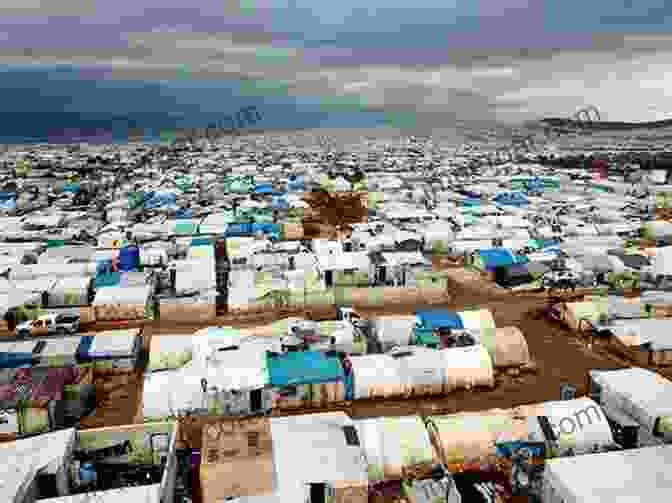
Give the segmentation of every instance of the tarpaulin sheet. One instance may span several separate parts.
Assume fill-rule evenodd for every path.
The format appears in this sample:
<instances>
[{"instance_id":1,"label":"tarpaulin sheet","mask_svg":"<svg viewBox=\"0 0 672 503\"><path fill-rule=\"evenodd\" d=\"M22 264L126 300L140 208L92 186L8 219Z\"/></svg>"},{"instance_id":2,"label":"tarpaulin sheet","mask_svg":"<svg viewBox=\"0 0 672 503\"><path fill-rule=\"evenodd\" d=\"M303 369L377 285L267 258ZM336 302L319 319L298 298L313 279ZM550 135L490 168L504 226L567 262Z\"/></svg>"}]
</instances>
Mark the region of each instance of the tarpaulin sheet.
<instances>
[{"instance_id":1,"label":"tarpaulin sheet","mask_svg":"<svg viewBox=\"0 0 672 503\"><path fill-rule=\"evenodd\" d=\"M0 368L19 368L28 365L32 365L33 360L34 356L32 353L0 353Z\"/></svg>"},{"instance_id":2,"label":"tarpaulin sheet","mask_svg":"<svg viewBox=\"0 0 672 503\"><path fill-rule=\"evenodd\" d=\"M273 196L272 201L272 207L276 209L288 209L289 207L289 203L286 195L284 193L283 195L279 195Z\"/></svg>"},{"instance_id":3,"label":"tarpaulin sheet","mask_svg":"<svg viewBox=\"0 0 672 503\"><path fill-rule=\"evenodd\" d=\"M286 386L302 384L312 384L344 380L344 372L338 357L327 357L324 353L308 351L306 352L292 352L277 356L268 356L268 368L271 386Z\"/></svg>"},{"instance_id":4,"label":"tarpaulin sheet","mask_svg":"<svg viewBox=\"0 0 672 503\"><path fill-rule=\"evenodd\" d=\"M422 326L426 328L437 329L443 328L458 329L464 329L461 317L457 313L446 310L428 310L426 311L418 311L416 314L417 318L421 321Z\"/></svg>"},{"instance_id":5,"label":"tarpaulin sheet","mask_svg":"<svg viewBox=\"0 0 672 503\"><path fill-rule=\"evenodd\" d=\"M251 230L253 234L259 232L266 234L271 234L279 236L281 231L281 225L273 223L252 223L251 226Z\"/></svg>"},{"instance_id":6,"label":"tarpaulin sheet","mask_svg":"<svg viewBox=\"0 0 672 503\"><path fill-rule=\"evenodd\" d=\"M148 197L145 198L144 205L144 209L154 209L158 208L177 209L176 203L177 199L176 194L172 192L152 192L147 194Z\"/></svg>"},{"instance_id":7,"label":"tarpaulin sheet","mask_svg":"<svg viewBox=\"0 0 672 503\"><path fill-rule=\"evenodd\" d=\"M176 213L176 218L179 219L191 219L192 217L192 210L189 208L179 208Z\"/></svg>"},{"instance_id":8,"label":"tarpaulin sheet","mask_svg":"<svg viewBox=\"0 0 672 503\"><path fill-rule=\"evenodd\" d=\"M494 248L490 249L483 249L479 250L479 255L487 269L492 269L496 267L513 265L516 261L512 253L509 249L499 248Z\"/></svg>"},{"instance_id":9,"label":"tarpaulin sheet","mask_svg":"<svg viewBox=\"0 0 672 503\"><path fill-rule=\"evenodd\" d=\"M495 200L498 204L519 206L524 205L529 205L529 200L521 193L512 192L508 193L502 193L497 196Z\"/></svg>"},{"instance_id":10,"label":"tarpaulin sheet","mask_svg":"<svg viewBox=\"0 0 672 503\"><path fill-rule=\"evenodd\" d=\"M291 192L301 192L305 191L305 183L304 179L301 177L294 180L290 179L288 183L288 191Z\"/></svg>"},{"instance_id":11,"label":"tarpaulin sheet","mask_svg":"<svg viewBox=\"0 0 672 503\"><path fill-rule=\"evenodd\" d=\"M252 223L233 223L229 224L226 230L226 236L229 237L247 236L252 234Z\"/></svg>"},{"instance_id":12,"label":"tarpaulin sheet","mask_svg":"<svg viewBox=\"0 0 672 503\"><path fill-rule=\"evenodd\" d=\"M90 336L82 336L80 342L79 346L77 350L77 357L78 361L87 361L89 358L89 353L94 341L94 336Z\"/></svg>"},{"instance_id":13,"label":"tarpaulin sheet","mask_svg":"<svg viewBox=\"0 0 672 503\"><path fill-rule=\"evenodd\" d=\"M274 188L272 183L260 183L262 184L257 184L255 188L255 193L264 194L271 194L274 192Z\"/></svg>"}]
</instances>

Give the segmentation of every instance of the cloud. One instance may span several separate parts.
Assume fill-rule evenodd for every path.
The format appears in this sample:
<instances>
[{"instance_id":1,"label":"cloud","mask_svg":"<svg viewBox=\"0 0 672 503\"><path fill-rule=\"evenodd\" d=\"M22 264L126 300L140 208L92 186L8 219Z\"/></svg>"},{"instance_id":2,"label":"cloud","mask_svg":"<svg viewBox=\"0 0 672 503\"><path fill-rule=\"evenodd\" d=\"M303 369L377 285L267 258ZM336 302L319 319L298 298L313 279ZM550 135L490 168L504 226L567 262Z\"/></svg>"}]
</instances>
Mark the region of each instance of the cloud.
<instances>
[{"instance_id":1,"label":"cloud","mask_svg":"<svg viewBox=\"0 0 672 503\"><path fill-rule=\"evenodd\" d=\"M253 96L288 95L315 97L327 109L374 109L404 116L410 114L427 124L439 124L460 118L488 119L515 121L550 115L567 116L586 104L596 104L607 118L615 120L648 120L661 114L669 97L665 84L670 78L667 61L672 50L672 36L640 34L590 34L590 45L583 38L573 47L535 47L525 51L516 47L474 48L458 44L432 49L357 48L347 45L348 38L332 37L329 45L291 43L292 36L273 24L262 30L250 23L249 28L228 32L193 32L190 24L161 22L147 31L127 31L120 45L90 49L84 47L34 48L29 55L20 47L5 47L0 54L0 64L39 64L99 65L111 68L110 78L129 78L153 80L241 80L243 91ZM525 1L509 0L497 7L492 0L480 1L491 17L501 8L509 13L525 8ZM449 33L449 42L459 40ZM653 102L662 104L651 108Z\"/></svg>"},{"instance_id":2,"label":"cloud","mask_svg":"<svg viewBox=\"0 0 672 503\"><path fill-rule=\"evenodd\" d=\"M14 17L27 16L51 17L64 16L91 16L95 14L96 10L96 0L3 0L0 4L0 16Z\"/></svg>"}]
</instances>

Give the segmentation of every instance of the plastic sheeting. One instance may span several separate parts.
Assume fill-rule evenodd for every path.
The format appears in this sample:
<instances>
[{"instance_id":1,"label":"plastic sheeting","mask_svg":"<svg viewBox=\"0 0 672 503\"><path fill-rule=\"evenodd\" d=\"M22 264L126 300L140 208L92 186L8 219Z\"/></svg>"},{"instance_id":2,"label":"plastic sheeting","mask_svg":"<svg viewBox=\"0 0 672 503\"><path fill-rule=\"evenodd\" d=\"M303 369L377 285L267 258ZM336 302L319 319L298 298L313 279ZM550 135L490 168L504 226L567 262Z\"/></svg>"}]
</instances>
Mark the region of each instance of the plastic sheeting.
<instances>
[{"instance_id":1,"label":"plastic sheeting","mask_svg":"<svg viewBox=\"0 0 672 503\"><path fill-rule=\"evenodd\" d=\"M601 387L600 401L608 408L622 411L631 416L652 435L657 418L672 416L672 382L657 373L641 368L631 368L611 371L590 371L590 377ZM672 440L672 435L666 435L665 440Z\"/></svg>"},{"instance_id":2,"label":"plastic sheeting","mask_svg":"<svg viewBox=\"0 0 672 503\"><path fill-rule=\"evenodd\" d=\"M439 416L431 416L427 418L427 425L431 440L442 460L447 465L468 464L472 463L491 464L496 461L497 453L496 444L500 442L526 440L528 436L528 422L526 417L516 417L512 410L498 409L493 409L488 411Z\"/></svg>"},{"instance_id":3,"label":"plastic sheeting","mask_svg":"<svg viewBox=\"0 0 672 503\"><path fill-rule=\"evenodd\" d=\"M193 340L192 336L184 335L174 335L152 335L149 356L149 362L147 366L147 371L151 372L170 369L178 369L184 366L192 360L193 348Z\"/></svg>"},{"instance_id":4,"label":"plastic sheeting","mask_svg":"<svg viewBox=\"0 0 672 503\"><path fill-rule=\"evenodd\" d=\"M388 316L376 318L372 322L374 335L382 346L384 352L395 346L404 346L410 344L413 340L413 329L415 326L416 316Z\"/></svg>"},{"instance_id":5,"label":"plastic sheeting","mask_svg":"<svg viewBox=\"0 0 672 503\"><path fill-rule=\"evenodd\" d=\"M389 355L365 355L361 356L353 356L349 358L351 369L351 387L347 398L356 400L361 399L394 398L405 396L405 385L401 373L401 367L398 360Z\"/></svg>"},{"instance_id":6,"label":"plastic sheeting","mask_svg":"<svg viewBox=\"0 0 672 503\"><path fill-rule=\"evenodd\" d=\"M669 476L669 467L672 462L672 445L586 455L577 457L554 459L546 462L544 477L544 490L543 499L544 503L599 503L611 501L621 503L638 503L644 501L668 501L672 490L672 480Z\"/></svg>"},{"instance_id":7,"label":"plastic sheeting","mask_svg":"<svg viewBox=\"0 0 672 503\"><path fill-rule=\"evenodd\" d=\"M448 375L444 354L439 351L422 347L413 347L411 355L397 358L399 367L404 396L408 397L421 396L435 396L443 394L445 385L448 379Z\"/></svg>"},{"instance_id":8,"label":"plastic sheeting","mask_svg":"<svg viewBox=\"0 0 672 503\"><path fill-rule=\"evenodd\" d=\"M463 328L469 330L474 330L495 329L496 327L494 319L490 310L484 309L480 309L476 310L464 311L456 313L461 319Z\"/></svg>"},{"instance_id":9,"label":"plastic sheeting","mask_svg":"<svg viewBox=\"0 0 672 503\"><path fill-rule=\"evenodd\" d=\"M343 369L338 358L328 356L319 352L293 352L269 358L269 372L271 385L280 387L299 384L306 384L343 381L344 377Z\"/></svg>"},{"instance_id":10,"label":"plastic sheeting","mask_svg":"<svg viewBox=\"0 0 672 503\"><path fill-rule=\"evenodd\" d=\"M492 329L485 329L478 332L479 338L481 342L486 348L491 357L496 368L501 368L519 366L529 363L531 359L528 346L525 338L521 331L515 326Z\"/></svg>"},{"instance_id":11,"label":"plastic sheeting","mask_svg":"<svg viewBox=\"0 0 672 503\"><path fill-rule=\"evenodd\" d=\"M475 386L493 387L494 381L492 361L486 349L480 345L470 347L445 349L441 351L422 347L407 347L410 354L396 357L387 354L352 356L348 359L351 369L348 399L367 399L438 395L460 389L470 389Z\"/></svg>"},{"instance_id":12,"label":"plastic sheeting","mask_svg":"<svg viewBox=\"0 0 672 503\"><path fill-rule=\"evenodd\" d=\"M160 208L167 209L177 209L177 197L175 193L171 192L150 192L145 194L143 206L146 209L156 209Z\"/></svg>"},{"instance_id":13,"label":"plastic sheeting","mask_svg":"<svg viewBox=\"0 0 672 503\"><path fill-rule=\"evenodd\" d=\"M425 478L440 461L431 444L428 433L422 420L417 416L401 416L354 420L368 463L368 477L370 481L376 481L388 479Z\"/></svg>"},{"instance_id":14,"label":"plastic sheeting","mask_svg":"<svg viewBox=\"0 0 672 503\"><path fill-rule=\"evenodd\" d=\"M561 449L571 448L577 453L583 453L590 452L595 446L602 447L615 444L610 426L600 406L589 398L583 397L572 400L546 402L539 404L519 407L515 409L522 415L529 417L530 433L530 439L534 441L544 441L544 435L535 416L547 416Z\"/></svg>"},{"instance_id":15,"label":"plastic sheeting","mask_svg":"<svg viewBox=\"0 0 672 503\"><path fill-rule=\"evenodd\" d=\"M460 347L445 349L441 350L446 366L446 379L444 387L444 392L448 393L454 390L461 389L470 389L476 386L489 387L494 387L494 372L492 360L488 352L484 346L479 344L471 347Z\"/></svg>"}]
</instances>

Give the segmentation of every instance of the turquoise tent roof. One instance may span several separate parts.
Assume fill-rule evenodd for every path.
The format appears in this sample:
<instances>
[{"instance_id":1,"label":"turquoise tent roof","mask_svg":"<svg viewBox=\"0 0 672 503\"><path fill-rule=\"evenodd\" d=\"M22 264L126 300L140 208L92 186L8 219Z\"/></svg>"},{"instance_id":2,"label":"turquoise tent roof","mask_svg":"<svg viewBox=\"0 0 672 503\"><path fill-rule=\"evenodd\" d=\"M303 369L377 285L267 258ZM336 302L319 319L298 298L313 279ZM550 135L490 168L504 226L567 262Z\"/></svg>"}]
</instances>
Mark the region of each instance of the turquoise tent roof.
<instances>
[{"instance_id":1,"label":"turquoise tent roof","mask_svg":"<svg viewBox=\"0 0 672 503\"><path fill-rule=\"evenodd\" d=\"M268 357L268 369L271 386L286 386L304 384L313 384L343 380L345 375L338 357L330 357L321 352L308 351L306 352L291 352L281 355Z\"/></svg>"},{"instance_id":2,"label":"turquoise tent roof","mask_svg":"<svg viewBox=\"0 0 672 503\"><path fill-rule=\"evenodd\" d=\"M488 269L503 266L509 266L516 263L516 259L511 250L504 248L493 248L491 249L483 249L479 250L479 255Z\"/></svg>"}]
</instances>

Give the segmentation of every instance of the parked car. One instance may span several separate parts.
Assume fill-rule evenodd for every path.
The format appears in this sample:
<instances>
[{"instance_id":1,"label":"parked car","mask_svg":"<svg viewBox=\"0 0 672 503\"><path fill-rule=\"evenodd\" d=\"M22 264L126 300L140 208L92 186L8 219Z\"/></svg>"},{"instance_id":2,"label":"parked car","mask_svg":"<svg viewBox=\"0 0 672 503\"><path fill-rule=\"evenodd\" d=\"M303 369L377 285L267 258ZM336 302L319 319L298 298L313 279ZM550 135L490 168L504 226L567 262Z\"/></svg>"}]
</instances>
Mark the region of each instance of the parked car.
<instances>
[{"instance_id":1,"label":"parked car","mask_svg":"<svg viewBox=\"0 0 672 503\"><path fill-rule=\"evenodd\" d=\"M56 334L60 335L75 334L79 332L80 324L80 316L76 314L64 314L49 314L41 316L34 320L30 320L18 325L16 329L17 338L36 337Z\"/></svg>"},{"instance_id":2,"label":"parked car","mask_svg":"<svg viewBox=\"0 0 672 503\"><path fill-rule=\"evenodd\" d=\"M557 270L548 272L543 278L543 284L544 288L548 288L549 290L558 289L570 289L574 290L581 282L581 278L580 275L573 271L569 270Z\"/></svg>"}]
</instances>

